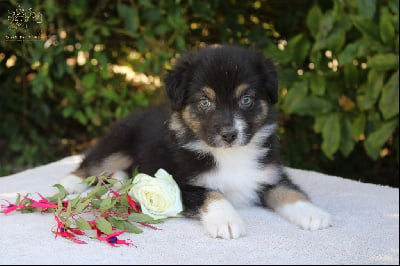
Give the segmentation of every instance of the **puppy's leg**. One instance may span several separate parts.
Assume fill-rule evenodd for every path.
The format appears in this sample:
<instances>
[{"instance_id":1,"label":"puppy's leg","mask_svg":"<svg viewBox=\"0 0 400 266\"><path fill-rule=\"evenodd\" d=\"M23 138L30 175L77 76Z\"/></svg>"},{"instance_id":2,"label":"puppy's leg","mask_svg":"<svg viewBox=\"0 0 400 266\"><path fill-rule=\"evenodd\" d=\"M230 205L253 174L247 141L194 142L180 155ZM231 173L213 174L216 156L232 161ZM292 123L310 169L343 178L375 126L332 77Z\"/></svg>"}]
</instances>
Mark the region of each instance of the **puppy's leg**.
<instances>
[{"instance_id":1,"label":"puppy's leg","mask_svg":"<svg viewBox=\"0 0 400 266\"><path fill-rule=\"evenodd\" d=\"M73 172L60 180L59 184L63 185L67 192L72 194L76 193L80 193L86 190L89 186L82 181L89 176L93 176L102 175L109 176L118 180L119 181L123 181L129 179L128 174L124 171L132 165L133 161L130 157L120 152L116 152L105 157L97 160L93 160L89 154L80 165L78 169ZM119 183L116 183L113 187L113 189L119 189Z\"/></svg>"},{"instance_id":2,"label":"puppy's leg","mask_svg":"<svg viewBox=\"0 0 400 266\"><path fill-rule=\"evenodd\" d=\"M280 182L273 186L265 186L261 194L261 198L263 205L271 208L288 220L304 229L311 230L316 230L326 228L331 225L331 216L327 212L312 204L306 194L302 191L285 176L284 175Z\"/></svg>"},{"instance_id":3,"label":"puppy's leg","mask_svg":"<svg viewBox=\"0 0 400 266\"><path fill-rule=\"evenodd\" d=\"M58 183L60 184L65 188L67 192L71 194L80 193L86 190L89 186L85 183L83 183L83 179L89 176L86 169L82 167L79 167L78 169L66 176L61 179L60 179Z\"/></svg>"},{"instance_id":4,"label":"puppy's leg","mask_svg":"<svg viewBox=\"0 0 400 266\"><path fill-rule=\"evenodd\" d=\"M186 215L190 216L193 215L198 214L205 230L209 235L215 238L232 239L236 239L245 234L245 226L241 218L232 205L221 193L215 191L207 190L201 187L187 186L182 189L182 197Z\"/></svg>"}]
</instances>

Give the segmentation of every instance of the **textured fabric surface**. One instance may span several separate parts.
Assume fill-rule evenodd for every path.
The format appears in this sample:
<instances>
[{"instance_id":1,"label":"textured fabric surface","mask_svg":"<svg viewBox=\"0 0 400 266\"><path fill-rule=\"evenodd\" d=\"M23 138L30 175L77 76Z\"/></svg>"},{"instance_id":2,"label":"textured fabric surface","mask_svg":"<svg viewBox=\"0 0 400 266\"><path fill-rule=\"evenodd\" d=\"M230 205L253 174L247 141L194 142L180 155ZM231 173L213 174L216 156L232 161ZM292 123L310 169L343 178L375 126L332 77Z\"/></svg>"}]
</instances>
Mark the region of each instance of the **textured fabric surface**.
<instances>
[{"instance_id":1,"label":"textured fabric surface","mask_svg":"<svg viewBox=\"0 0 400 266\"><path fill-rule=\"evenodd\" d=\"M391 187L362 183L334 176L330 176L315 172L288 168L288 171L295 183L299 184L307 192L314 203L333 215L333 226L327 229L312 232L303 230L291 224L276 214L260 207L252 207L238 210L246 224L247 235L235 240L213 239L206 235L198 220L183 218L171 218L156 226L163 230L155 231L149 228L141 228L145 231L140 234L124 234L122 239L130 238L138 247L112 247L102 242L85 238L87 245L79 245L60 237L56 239L51 231L56 225L53 215L36 213L22 214L15 212L5 215L0 213L0 264L88 264L255 264L399 264L399 190ZM54 194L57 190L51 185L76 168L81 160L81 156L71 156L56 162L8 176L0 178L0 199L7 199L13 201L18 193L22 194L39 192L46 196Z\"/></svg>"}]
</instances>

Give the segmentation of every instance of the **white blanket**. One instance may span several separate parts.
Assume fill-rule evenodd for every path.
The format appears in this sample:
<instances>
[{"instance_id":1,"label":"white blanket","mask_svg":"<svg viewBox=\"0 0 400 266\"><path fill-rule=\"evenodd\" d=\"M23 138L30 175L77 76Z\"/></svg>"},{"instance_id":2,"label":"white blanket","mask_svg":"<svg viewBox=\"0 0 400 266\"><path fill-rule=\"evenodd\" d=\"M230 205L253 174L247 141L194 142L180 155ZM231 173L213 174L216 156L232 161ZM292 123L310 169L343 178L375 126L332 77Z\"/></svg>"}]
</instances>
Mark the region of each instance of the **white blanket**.
<instances>
[{"instance_id":1,"label":"white blanket","mask_svg":"<svg viewBox=\"0 0 400 266\"><path fill-rule=\"evenodd\" d=\"M214 239L206 235L198 220L183 218L171 218L157 225L161 230L155 231L149 228L143 228L144 232L140 234L122 234L121 239L131 238L137 247L124 246L116 248L99 241L85 238L89 244L79 245L60 237L56 239L51 231L56 225L53 215L48 213L42 214L38 213L24 214L17 212L6 214L0 214L0 264L165 264L355 264L399 264L399 190L391 187L362 183L320 173L287 168L295 183L302 186L309 194L314 203L332 214L333 218L333 226L327 229L312 232L303 230L291 224L273 212L259 207L254 207L238 210L247 225L247 235L235 240ZM18 193L39 192L46 196L52 195L57 191L52 185L65 175L76 168L81 159L81 156L71 156L56 162L8 176L0 178L0 199L7 199L13 202Z\"/></svg>"}]
</instances>

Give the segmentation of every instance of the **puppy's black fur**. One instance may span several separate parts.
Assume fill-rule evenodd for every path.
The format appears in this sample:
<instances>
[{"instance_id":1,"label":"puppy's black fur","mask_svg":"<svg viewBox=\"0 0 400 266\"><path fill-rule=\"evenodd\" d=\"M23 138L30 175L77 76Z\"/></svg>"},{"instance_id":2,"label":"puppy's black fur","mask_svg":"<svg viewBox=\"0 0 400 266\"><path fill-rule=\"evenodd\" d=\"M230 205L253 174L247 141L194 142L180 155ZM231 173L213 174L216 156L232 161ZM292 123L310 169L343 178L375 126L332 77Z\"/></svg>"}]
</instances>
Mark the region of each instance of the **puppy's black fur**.
<instances>
[{"instance_id":1,"label":"puppy's black fur","mask_svg":"<svg viewBox=\"0 0 400 266\"><path fill-rule=\"evenodd\" d=\"M255 50L228 45L207 47L187 54L178 59L174 67L165 77L166 92L170 102L170 107L154 107L135 114L115 124L107 135L102 138L86 155L78 169L74 172L75 176L84 177L105 171L111 175L118 171L125 171L130 177L135 167L141 172L153 175L159 168L163 168L173 176L181 189L184 212L187 216L199 214L208 232L214 237L235 238L244 234L241 219L237 217L229 202L234 205L259 204L272 208L293 222L305 228L316 229L326 227L329 223L329 215L311 204L306 194L286 176L280 161L278 139L275 131L277 115L273 105L278 101L278 85L276 69L273 63ZM317 225L302 220L319 216ZM299 208L307 214L291 215L292 209L295 213ZM74 187L64 182L65 186L73 191ZM308 206L296 204L300 202Z\"/></svg>"}]
</instances>

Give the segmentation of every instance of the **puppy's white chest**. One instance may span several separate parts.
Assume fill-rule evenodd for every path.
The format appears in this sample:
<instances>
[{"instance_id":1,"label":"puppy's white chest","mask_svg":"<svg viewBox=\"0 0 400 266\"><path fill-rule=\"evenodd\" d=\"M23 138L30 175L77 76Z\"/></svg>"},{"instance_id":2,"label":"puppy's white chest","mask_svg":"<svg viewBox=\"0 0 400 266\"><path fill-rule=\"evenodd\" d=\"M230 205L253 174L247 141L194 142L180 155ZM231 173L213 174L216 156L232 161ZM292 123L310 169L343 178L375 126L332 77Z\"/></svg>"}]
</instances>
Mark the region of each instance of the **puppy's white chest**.
<instances>
[{"instance_id":1,"label":"puppy's white chest","mask_svg":"<svg viewBox=\"0 0 400 266\"><path fill-rule=\"evenodd\" d=\"M255 203L259 201L257 192L261 184L273 184L277 182L278 175L276 174L275 167L268 167L262 166L259 162L259 158L268 151L264 148L259 148L252 146L244 146L225 149L216 149L212 151L216 165L214 169L200 175L196 180L195 185L203 186L207 188L219 191L224 194L227 199L235 206L244 206Z\"/></svg>"}]
</instances>

